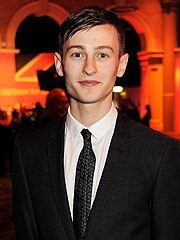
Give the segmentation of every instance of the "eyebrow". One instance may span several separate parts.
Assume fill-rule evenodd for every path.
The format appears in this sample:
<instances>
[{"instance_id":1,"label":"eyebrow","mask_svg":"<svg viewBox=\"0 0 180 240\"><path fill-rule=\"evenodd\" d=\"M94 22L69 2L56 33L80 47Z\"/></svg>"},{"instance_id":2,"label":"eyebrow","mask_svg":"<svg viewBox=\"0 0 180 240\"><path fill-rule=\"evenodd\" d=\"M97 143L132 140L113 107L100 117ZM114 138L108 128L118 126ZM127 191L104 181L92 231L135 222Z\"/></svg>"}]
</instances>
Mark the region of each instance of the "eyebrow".
<instances>
[{"instance_id":1,"label":"eyebrow","mask_svg":"<svg viewBox=\"0 0 180 240\"><path fill-rule=\"evenodd\" d=\"M76 48L76 49L85 50L85 48L83 46L79 45L73 45L71 46L66 49L66 53L70 50Z\"/></svg>"},{"instance_id":2,"label":"eyebrow","mask_svg":"<svg viewBox=\"0 0 180 240\"><path fill-rule=\"evenodd\" d=\"M85 50L85 47L81 45L73 45L71 46L66 49L66 53L70 50L76 48L76 49ZM101 46L95 47L95 50L99 50L108 49L112 51L113 52L114 52L113 48L107 45L103 46Z\"/></svg>"}]
</instances>

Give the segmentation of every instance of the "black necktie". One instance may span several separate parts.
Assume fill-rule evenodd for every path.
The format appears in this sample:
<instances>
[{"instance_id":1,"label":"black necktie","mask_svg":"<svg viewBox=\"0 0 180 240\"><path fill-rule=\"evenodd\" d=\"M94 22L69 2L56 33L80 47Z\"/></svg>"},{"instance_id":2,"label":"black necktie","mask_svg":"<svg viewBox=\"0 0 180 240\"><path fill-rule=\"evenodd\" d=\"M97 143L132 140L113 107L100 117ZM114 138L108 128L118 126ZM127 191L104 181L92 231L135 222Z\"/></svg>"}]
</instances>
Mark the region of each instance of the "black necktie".
<instances>
[{"instance_id":1,"label":"black necktie","mask_svg":"<svg viewBox=\"0 0 180 240\"><path fill-rule=\"evenodd\" d=\"M78 239L78 240L82 240L84 239L87 223L90 212L91 204L91 199L92 191L93 179L95 164L96 158L95 160L95 155L92 148L91 139L91 134L89 130L84 128L81 132L82 135L84 140L84 144L83 148L80 153L77 165L76 172L75 186L74 195L73 219L74 228Z\"/></svg>"}]
</instances>

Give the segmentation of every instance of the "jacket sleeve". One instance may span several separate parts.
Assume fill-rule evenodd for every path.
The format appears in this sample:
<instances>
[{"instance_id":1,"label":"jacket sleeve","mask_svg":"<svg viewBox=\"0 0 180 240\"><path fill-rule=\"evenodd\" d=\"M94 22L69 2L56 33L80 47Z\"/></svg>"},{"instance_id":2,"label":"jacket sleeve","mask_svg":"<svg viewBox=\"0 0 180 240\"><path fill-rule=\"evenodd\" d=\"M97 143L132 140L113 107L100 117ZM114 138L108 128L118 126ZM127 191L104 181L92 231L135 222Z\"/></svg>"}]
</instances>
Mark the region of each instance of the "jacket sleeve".
<instances>
[{"instance_id":1,"label":"jacket sleeve","mask_svg":"<svg viewBox=\"0 0 180 240\"><path fill-rule=\"evenodd\" d=\"M152 205L151 212L151 239L156 240L176 240L180 239L180 142L173 140L166 148L162 157L161 162L154 186L153 191Z\"/></svg>"},{"instance_id":2,"label":"jacket sleeve","mask_svg":"<svg viewBox=\"0 0 180 240\"><path fill-rule=\"evenodd\" d=\"M14 225L17 238L17 240L36 240L41 239L40 235L38 232L38 228L37 226L35 214L33 210L33 205L31 199L28 183L26 176L25 169L24 171L23 161L21 157L19 145L19 137L17 137L15 142L13 159L12 170L12 199L13 217Z\"/></svg>"}]
</instances>

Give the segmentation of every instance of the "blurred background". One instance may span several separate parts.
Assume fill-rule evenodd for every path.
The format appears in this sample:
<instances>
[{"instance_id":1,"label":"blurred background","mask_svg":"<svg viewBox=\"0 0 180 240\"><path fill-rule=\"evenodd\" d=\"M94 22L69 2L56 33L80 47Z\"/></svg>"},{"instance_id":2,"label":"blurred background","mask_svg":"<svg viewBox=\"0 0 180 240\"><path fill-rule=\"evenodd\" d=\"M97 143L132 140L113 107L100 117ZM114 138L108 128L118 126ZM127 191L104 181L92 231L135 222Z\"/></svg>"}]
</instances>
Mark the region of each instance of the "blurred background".
<instances>
[{"instance_id":1,"label":"blurred background","mask_svg":"<svg viewBox=\"0 0 180 240\"><path fill-rule=\"evenodd\" d=\"M180 40L180 0L85 0L33 0L0 0L0 142L0 240L15 239L12 222L11 205L11 162L14 137L19 133L28 129L40 126L61 116L54 113L58 112L64 114L68 106L68 97L63 78L58 77L55 71L53 54L57 49L57 42L59 26L64 19L74 10L89 5L101 6L116 13L121 21L125 32L126 40L126 51L130 56L128 66L124 76L116 79L116 85L114 89L113 98L115 105L131 118L152 128L180 139Z\"/></svg>"}]
</instances>

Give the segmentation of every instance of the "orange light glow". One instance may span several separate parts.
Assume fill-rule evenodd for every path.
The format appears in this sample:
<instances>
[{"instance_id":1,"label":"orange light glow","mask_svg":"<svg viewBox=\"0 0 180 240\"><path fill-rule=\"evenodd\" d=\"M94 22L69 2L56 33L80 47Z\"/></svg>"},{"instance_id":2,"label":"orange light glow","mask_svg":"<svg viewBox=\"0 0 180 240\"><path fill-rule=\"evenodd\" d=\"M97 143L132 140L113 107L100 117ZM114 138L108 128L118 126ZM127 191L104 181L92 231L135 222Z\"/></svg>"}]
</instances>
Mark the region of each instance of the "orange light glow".
<instances>
[{"instance_id":1,"label":"orange light glow","mask_svg":"<svg viewBox=\"0 0 180 240\"><path fill-rule=\"evenodd\" d=\"M0 90L0 97L3 96L20 96L29 95L27 96L34 95L47 95L47 91L42 91L38 89L28 88L19 89L17 88L3 88L1 89Z\"/></svg>"},{"instance_id":2,"label":"orange light glow","mask_svg":"<svg viewBox=\"0 0 180 240\"><path fill-rule=\"evenodd\" d=\"M175 63L175 83L174 81L175 89L175 123L174 121L175 125L175 131L179 133L180 133L180 52L179 50L176 54Z\"/></svg>"},{"instance_id":3,"label":"orange light glow","mask_svg":"<svg viewBox=\"0 0 180 240\"><path fill-rule=\"evenodd\" d=\"M175 74L176 87L178 87L179 89L180 85L180 65L179 68L177 67Z\"/></svg>"},{"instance_id":4,"label":"orange light glow","mask_svg":"<svg viewBox=\"0 0 180 240\"><path fill-rule=\"evenodd\" d=\"M1 75L0 84L0 108L6 110L13 108L17 106L17 104L26 106L29 108L33 107L37 101L44 105L46 97L48 91L41 91L38 83L36 73L36 69L40 68L46 70L53 62L53 54L41 54L40 57L35 58L34 64L31 63L28 67L24 68L20 73L19 71L18 80L17 82L15 55L16 51L8 50L4 51L0 50L0 71ZM31 81L31 77L35 79L35 81ZM23 81L25 76L27 81Z\"/></svg>"}]
</instances>

